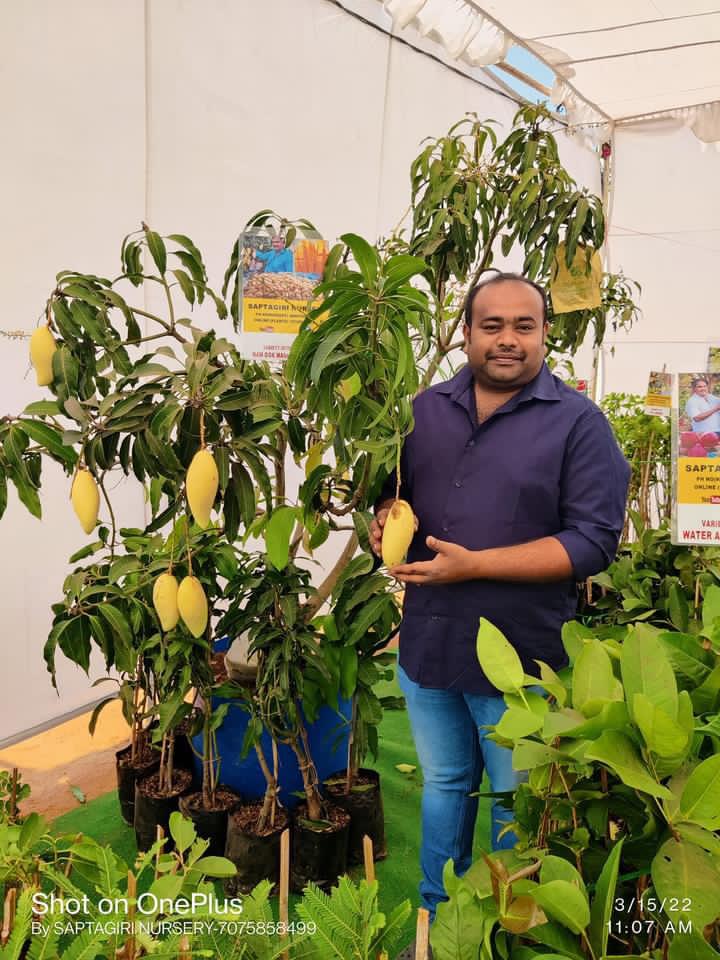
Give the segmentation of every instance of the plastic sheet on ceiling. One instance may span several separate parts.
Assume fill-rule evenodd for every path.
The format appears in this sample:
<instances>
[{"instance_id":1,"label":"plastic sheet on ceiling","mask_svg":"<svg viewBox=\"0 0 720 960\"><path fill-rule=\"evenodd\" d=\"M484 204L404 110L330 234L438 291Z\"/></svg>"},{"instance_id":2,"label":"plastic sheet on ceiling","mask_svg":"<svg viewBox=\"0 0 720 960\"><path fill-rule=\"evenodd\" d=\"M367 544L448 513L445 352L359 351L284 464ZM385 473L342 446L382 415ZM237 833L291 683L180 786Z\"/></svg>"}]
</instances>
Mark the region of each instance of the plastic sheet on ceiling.
<instances>
[{"instance_id":1,"label":"plastic sheet on ceiling","mask_svg":"<svg viewBox=\"0 0 720 960\"><path fill-rule=\"evenodd\" d=\"M580 0L425 0L381 0L397 31L412 25L422 34L442 44L451 56L477 66L500 62L517 39L554 69L558 78L552 99L565 105L571 123L580 124L639 121L650 115L665 114L681 120L704 142L720 141L720 0L607 0L602 4Z\"/></svg>"}]
</instances>

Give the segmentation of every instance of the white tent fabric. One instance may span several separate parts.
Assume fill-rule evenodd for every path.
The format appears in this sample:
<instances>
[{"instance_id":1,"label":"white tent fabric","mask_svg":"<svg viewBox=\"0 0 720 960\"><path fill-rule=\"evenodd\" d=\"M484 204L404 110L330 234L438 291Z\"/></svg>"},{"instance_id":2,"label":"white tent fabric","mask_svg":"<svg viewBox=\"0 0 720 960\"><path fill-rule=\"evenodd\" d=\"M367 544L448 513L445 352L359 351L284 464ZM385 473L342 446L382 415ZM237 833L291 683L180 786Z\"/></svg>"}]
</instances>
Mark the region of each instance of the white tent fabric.
<instances>
[{"instance_id":1,"label":"white tent fabric","mask_svg":"<svg viewBox=\"0 0 720 960\"><path fill-rule=\"evenodd\" d=\"M564 104L571 124L597 124L599 137L613 124L633 123L660 114L682 119L703 142L720 141L720 10L715 0L606 0L601 4L579 0L553 0L545 3L534 0L486 0L381 0L397 31L411 24L422 34L438 40L452 56L478 66L501 62L512 42L520 43L554 69L558 78L552 101Z\"/></svg>"}]
</instances>

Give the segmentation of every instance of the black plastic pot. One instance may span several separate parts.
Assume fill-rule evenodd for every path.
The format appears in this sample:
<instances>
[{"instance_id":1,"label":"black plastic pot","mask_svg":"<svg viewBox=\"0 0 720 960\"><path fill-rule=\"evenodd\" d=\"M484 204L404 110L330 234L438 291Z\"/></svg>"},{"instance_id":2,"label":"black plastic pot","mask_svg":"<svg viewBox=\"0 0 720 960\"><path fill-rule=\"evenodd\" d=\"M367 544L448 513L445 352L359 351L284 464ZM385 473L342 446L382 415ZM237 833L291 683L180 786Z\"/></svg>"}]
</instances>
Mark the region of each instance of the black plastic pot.
<instances>
[{"instance_id":1,"label":"black plastic pot","mask_svg":"<svg viewBox=\"0 0 720 960\"><path fill-rule=\"evenodd\" d=\"M141 763L130 765L131 744L116 752L116 770L118 795L122 818L128 825L132 826L134 821L135 787L137 781L153 773L158 769L160 761L160 754L153 751L152 755Z\"/></svg>"},{"instance_id":2,"label":"black plastic pot","mask_svg":"<svg viewBox=\"0 0 720 960\"><path fill-rule=\"evenodd\" d=\"M333 803L346 811L351 817L348 846L348 866L364 863L363 838L367 834L373 842L374 861L384 859L387 855L384 825L384 814L379 772L371 769L361 768L358 772L358 780L351 789L349 794L345 793L347 770L341 770L331 775L323 784L324 790Z\"/></svg>"},{"instance_id":3,"label":"black plastic pot","mask_svg":"<svg viewBox=\"0 0 720 960\"><path fill-rule=\"evenodd\" d=\"M296 808L293 826L290 880L290 889L300 894L308 882L312 881L327 892L347 870L347 856L350 818L347 812L332 804L326 804L327 815L331 826L325 828L311 827L308 822L305 803Z\"/></svg>"},{"instance_id":4,"label":"black plastic pot","mask_svg":"<svg viewBox=\"0 0 720 960\"><path fill-rule=\"evenodd\" d=\"M134 825L138 851L145 851L151 847L157 836L157 827L162 826L165 836L169 836L169 820L172 813L178 810L180 797L191 789L192 781L191 772L184 770L176 770L174 774L175 788L171 795L155 796L158 786L158 774L153 774L136 783Z\"/></svg>"},{"instance_id":5,"label":"black plastic pot","mask_svg":"<svg viewBox=\"0 0 720 960\"><path fill-rule=\"evenodd\" d=\"M229 815L228 820L226 845L224 855L234 863L237 869L237 875L225 881L225 892L231 896L239 893L248 894L259 883L266 878L273 884L272 893L276 893L279 886L280 848L280 840L283 830L291 824L289 818L283 809L277 812L274 830L261 836L254 832L250 824L256 823L263 803L257 802L238 809Z\"/></svg>"},{"instance_id":6,"label":"black plastic pot","mask_svg":"<svg viewBox=\"0 0 720 960\"><path fill-rule=\"evenodd\" d=\"M193 822L198 836L209 841L209 846L205 855L223 856L225 848L229 814L243 803L243 798L234 791L221 785L217 789L216 794L218 801L223 804L221 809L213 810L204 809L202 791L196 791L182 796L179 801L179 809L182 814Z\"/></svg>"}]
</instances>

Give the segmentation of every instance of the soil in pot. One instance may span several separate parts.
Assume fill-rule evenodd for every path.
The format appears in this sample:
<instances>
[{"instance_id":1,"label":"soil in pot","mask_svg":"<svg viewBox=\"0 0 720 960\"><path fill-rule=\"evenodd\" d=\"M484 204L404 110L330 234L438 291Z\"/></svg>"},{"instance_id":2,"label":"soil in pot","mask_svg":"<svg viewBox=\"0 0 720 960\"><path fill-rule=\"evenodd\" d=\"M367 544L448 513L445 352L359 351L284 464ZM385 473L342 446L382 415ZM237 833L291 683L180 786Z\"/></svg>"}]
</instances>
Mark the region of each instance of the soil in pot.
<instances>
[{"instance_id":1,"label":"soil in pot","mask_svg":"<svg viewBox=\"0 0 720 960\"><path fill-rule=\"evenodd\" d=\"M272 893L276 894L279 884L280 849L280 838L283 830L289 826L290 820L286 811L280 808L276 812L274 827L268 824L262 834L258 833L257 828L258 819L262 808L262 800L239 808L228 816L227 840L224 855L237 866L237 875L225 881L225 891L230 897L238 893L248 894L260 882L265 878L273 883Z\"/></svg>"},{"instance_id":2,"label":"soil in pot","mask_svg":"<svg viewBox=\"0 0 720 960\"><path fill-rule=\"evenodd\" d=\"M160 753L149 745L142 753L136 756L135 763L131 763L131 744L116 752L116 768L118 796L123 820L132 827L134 821L135 787L137 781L142 779L158 769L160 761Z\"/></svg>"},{"instance_id":3,"label":"soil in pot","mask_svg":"<svg viewBox=\"0 0 720 960\"><path fill-rule=\"evenodd\" d=\"M161 793L159 786L159 773L152 774L136 783L134 825L138 851L144 851L150 848L156 839L158 825L162 827L166 836L169 836L169 820L171 813L177 811L179 806L179 798L191 788L192 778L190 771L184 770L176 770L173 775L173 790L171 794Z\"/></svg>"},{"instance_id":4,"label":"soil in pot","mask_svg":"<svg viewBox=\"0 0 720 960\"><path fill-rule=\"evenodd\" d=\"M220 785L215 792L215 805L211 810L203 805L203 796L201 791L189 793L179 799L179 811L194 823L198 836L211 842L205 855L224 856L228 819L228 815L242 803L242 797L231 789Z\"/></svg>"},{"instance_id":5,"label":"soil in pot","mask_svg":"<svg viewBox=\"0 0 720 960\"><path fill-rule=\"evenodd\" d=\"M338 877L347 871L347 853L350 817L346 811L331 804L326 804L327 819L323 821L308 821L306 803L296 807L293 828L292 843L290 886L292 891L300 893L310 880L327 892L337 881Z\"/></svg>"},{"instance_id":6,"label":"soil in pot","mask_svg":"<svg viewBox=\"0 0 720 960\"><path fill-rule=\"evenodd\" d=\"M333 803L346 811L351 817L348 846L348 866L364 863L363 842L364 834L372 839L375 860L384 859L387 855L384 826L384 815L379 773L375 770L361 768L353 781L353 785L349 794L345 793L347 770L341 770L331 775L323 784L326 793Z\"/></svg>"}]
</instances>

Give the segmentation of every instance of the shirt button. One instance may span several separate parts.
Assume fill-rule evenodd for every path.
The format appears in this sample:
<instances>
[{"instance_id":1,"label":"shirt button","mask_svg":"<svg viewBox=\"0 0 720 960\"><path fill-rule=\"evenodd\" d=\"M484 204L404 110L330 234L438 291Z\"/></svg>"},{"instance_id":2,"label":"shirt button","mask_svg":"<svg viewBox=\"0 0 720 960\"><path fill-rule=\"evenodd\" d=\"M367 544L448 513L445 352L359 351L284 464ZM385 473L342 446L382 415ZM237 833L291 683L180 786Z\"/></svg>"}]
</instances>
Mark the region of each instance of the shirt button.
<instances>
[{"instance_id":1,"label":"shirt button","mask_svg":"<svg viewBox=\"0 0 720 960\"><path fill-rule=\"evenodd\" d=\"M445 525L442 526L442 530L443 532L447 532L449 531L449 527Z\"/></svg>"},{"instance_id":2,"label":"shirt button","mask_svg":"<svg viewBox=\"0 0 720 960\"><path fill-rule=\"evenodd\" d=\"M455 481L455 484L454 484L456 488L460 488L462 485L461 481Z\"/></svg>"}]
</instances>

